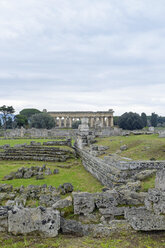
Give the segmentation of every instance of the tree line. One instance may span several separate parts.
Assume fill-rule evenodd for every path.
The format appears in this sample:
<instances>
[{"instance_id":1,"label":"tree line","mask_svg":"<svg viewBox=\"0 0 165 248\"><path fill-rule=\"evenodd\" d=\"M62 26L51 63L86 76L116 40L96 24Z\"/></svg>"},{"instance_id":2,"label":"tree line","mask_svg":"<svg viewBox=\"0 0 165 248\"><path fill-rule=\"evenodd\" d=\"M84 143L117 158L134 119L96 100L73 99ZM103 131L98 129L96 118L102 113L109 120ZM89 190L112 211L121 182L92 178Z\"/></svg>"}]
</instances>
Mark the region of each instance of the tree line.
<instances>
[{"instance_id":1,"label":"tree line","mask_svg":"<svg viewBox=\"0 0 165 248\"><path fill-rule=\"evenodd\" d=\"M152 126L155 127L159 125L165 125L165 117L158 116L157 114L153 113L152 112L151 116L147 116L144 112L140 115L136 113L130 112L125 112L123 115L114 117L114 124L119 127L126 130L132 130L141 129L148 126Z\"/></svg>"},{"instance_id":2,"label":"tree line","mask_svg":"<svg viewBox=\"0 0 165 248\"><path fill-rule=\"evenodd\" d=\"M14 115L15 111L13 107L12 106L8 106L4 105L0 107L0 113L1 117L0 122L0 127L4 129L4 130L8 129L24 127L27 128L33 128L31 127L38 128L43 128L50 129L54 127L55 127L55 123L54 118L49 115L46 113L40 111L40 110L32 108L30 109L22 109L18 115Z\"/></svg>"},{"instance_id":3,"label":"tree line","mask_svg":"<svg viewBox=\"0 0 165 248\"><path fill-rule=\"evenodd\" d=\"M13 107L14 106L8 106L4 105L0 107L0 128L7 129L18 128L22 127L29 128L35 127L33 128L43 128L50 129L54 127L55 127L55 122L53 117L46 113L34 108L25 109L21 110L19 114L18 115L14 115L15 111ZM148 126L154 126L152 127L161 126L165 126L165 117L158 116L156 113L152 113L151 116L147 116L144 112L140 115L136 113L130 112L125 112L123 115L114 117L114 125L119 127L123 129L130 130L141 129ZM78 128L79 123L81 122L77 121L73 124L72 128Z\"/></svg>"}]
</instances>

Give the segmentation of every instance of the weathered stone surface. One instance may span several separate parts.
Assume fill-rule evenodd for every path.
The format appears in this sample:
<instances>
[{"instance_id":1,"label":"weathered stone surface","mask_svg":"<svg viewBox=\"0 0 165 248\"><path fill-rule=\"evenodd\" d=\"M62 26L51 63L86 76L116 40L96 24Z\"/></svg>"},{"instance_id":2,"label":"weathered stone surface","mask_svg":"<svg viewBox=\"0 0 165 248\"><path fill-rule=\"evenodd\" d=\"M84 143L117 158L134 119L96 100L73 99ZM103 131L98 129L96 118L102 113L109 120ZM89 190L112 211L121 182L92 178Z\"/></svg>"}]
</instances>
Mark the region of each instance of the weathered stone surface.
<instances>
[{"instance_id":1,"label":"weathered stone surface","mask_svg":"<svg viewBox=\"0 0 165 248\"><path fill-rule=\"evenodd\" d=\"M5 206L9 207L13 207L15 205L15 201L13 200L8 200L5 204Z\"/></svg>"},{"instance_id":2,"label":"weathered stone surface","mask_svg":"<svg viewBox=\"0 0 165 248\"><path fill-rule=\"evenodd\" d=\"M18 207L25 207L27 199L26 195L22 194L24 195L17 196L14 201L15 205Z\"/></svg>"},{"instance_id":3,"label":"weathered stone surface","mask_svg":"<svg viewBox=\"0 0 165 248\"><path fill-rule=\"evenodd\" d=\"M15 198L15 194L13 193L0 193L0 202L4 200L13 200Z\"/></svg>"},{"instance_id":4,"label":"weathered stone surface","mask_svg":"<svg viewBox=\"0 0 165 248\"><path fill-rule=\"evenodd\" d=\"M145 179L155 174L156 172L156 170L145 170L141 171L139 173L135 174L134 179L139 180L140 180L140 181Z\"/></svg>"},{"instance_id":5,"label":"weathered stone surface","mask_svg":"<svg viewBox=\"0 0 165 248\"><path fill-rule=\"evenodd\" d=\"M7 207L0 207L0 232L8 231L7 230L7 224L8 212L9 208Z\"/></svg>"},{"instance_id":6,"label":"weathered stone surface","mask_svg":"<svg viewBox=\"0 0 165 248\"><path fill-rule=\"evenodd\" d=\"M117 216L124 215L124 210L125 212L126 207L113 207L109 208L106 208L108 209L102 208L100 208L99 211L101 214L108 217L109 216Z\"/></svg>"},{"instance_id":7,"label":"weathered stone surface","mask_svg":"<svg viewBox=\"0 0 165 248\"><path fill-rule=\"evenodd\" d=\"M100 224L102 223L98 224L89 225L89 231L90 235L91 235L96 238L109 237L112 233L116 232L115 233L122 230L127 230L131 229L131 228L129 224L126 220L113 220L111 221L110 221L108 225Z\"/></svg>"},{"instance_id":8,"label":"weathered stone surface","mask_svg":"<svg viewBox=\"0 0 165 248\"><path fill-rule=\"evenodd\" d=\"M0 192L11 192L13 190L13 186L8 184L0 184Z\"/></svg>"},{"instance_id":9,"label":"weathered stone surface","mask_svg":"<svg viewBox=\"0 0 165 248\"><path fill-rule=\"evenodd\" d=\"M74 205L74 214L83 214L85 215L93 212L94 208L95 208L94 199L93 195L89 193L85 192L81 193L73 193Z\"/></svg>"},{"instance_id":10,"label":"weathered stone surface","mask_svg":"<svg viewBox=\"0 0 165 248\"><path fill-rule=\"evenodd\" d=\"M45 175L51 175L52 173L50 169L51 168L49 168L45 170Z\"/></svg>"},{"instance_id":11,"label":"weathered stone surface","mask_svg":"<svg viewBox=\"0 0 165 248\"><path fill-rule=\"evenodd\" d=\"M138 192L140 193L136 192L127 190L122 190L124 191L119 192L119 204L122 205L140 205L144 204L145 198L147 194L148 193L142 192Z\"/></svg>"},{"instance_id":12,"label":"weathered stone surface","mask_svg":"<svg viewBox=\"0 0 165 248\"><path fill-rule=\"evenodd\" d=\"M12 180L13 179L13 175L12 174L4 176L3 180Z\"/></svg>"},{"instance_id":13,"label":"weathered stone surface","mask_svg":"<svg viewBox=\"0 0 165 248\"><path fill-rule=\"evenodd\" d=\"M145 210L147 209L140 207L142 208L134 208L126 209L125 212L125 217L133 228L136 230L146 231L159 230L165 230L165 216L161 215L157 215L155 214L151 211Z\"/></svg>"},{"instance_id":14,"label":"weathered stone surface","mask_svg":"<svg viewBox=\"0 0 165 248\"><path fill-rule=\"evenodd\" d=\"M67 207L72 206L72 197L70 196L64 199L62 199L58 201L54 204L53 203L53 207L52 205L53 209L61 209Z\"/></svg>"},{"instance_id":15,"label":"weathered stone surface","mask_svg":"<svg viewBox=\"0 0 165 248\"><path fill-rule=\"evenodd\" d=\"M53 174L59 174L59 169L54 169Z\"/></svg>"},{"instance_id":16,"label":"weathered stone surface","mask_svg":"<svg viewBox=\"0 0 165 248\"><path fill-rule=\"evenodd\" d=\"M121 149L119 150L124 151L128 149L128 146L126 145L124 145L119 148Z\"/></svg>"},{"instance_id":17,"label":"weathered stone surface","mask_svg":"<svg viewBox=\"0 0 165 248\"><path fill-rule=\"evenodd\" d=\"M137 181L133 182L128 182L126 185L122 185L120 188L121 191L123 189L131 191L136 191L140 190L141 186L141 182L140 181Z\"/></svg>"},{"instance_id":18,"label":"weathered stone surface","mask_svg":"<svg viewBox=\"0 0 165 248\"><path fill-rule=\"evenodd\" d=\"M118 193L117 192L112 190L111 192L109 189L109 191L102 193L97 193L94 195L96 207L99 208L109 208L115 206L117 206L118 202L117 201L118 197Z\"/></svg>"},{"instance_id":19,"label":"weathered stone surface","mask_svg":"<svg viewBox=\"0 0 165 248\"><path fill-rule=\"evenodd\" d=\"M158 171L156 175L155 186L155 188L157 188L163 191L165 191L165 169Z\"/></svg>"},{"instance_id":20,"label":"weathered stone surface","mask_svg":"<svg viewBox=\"0 0 165 248\"><path fill-rule=\"evenodd\" d=\"M54 204L58 201L60 200L60 196L54 196L51 194L41 194L39 200L39 204L43 206L50 207L54 206L52 205Z\"/></svg>"},{"instance_id":21,"label":"weathered stone surface","mask_svg":"<svg viewBox=\"0 0 165 248\"><path fill-rule=\"evenodd\" d=\"M26 234L31 233L36 231L43 235L47 237L54 237L58 235L58 231L60 228L60 217L59 212L48 208L46 209L38 207L39 208L24 208L22 209L16 208L11 211L8 212L8 231L14 234L14 235L21 234Z\"/></svg>"},{"instance_id":22,"label":"weathered stone surface","mask_svg":"<svg viewBox=\"0 0 165 248\"><path fill-rule=\"evenodd\" d=\"M147 196L145 200L145 205L148 211L149 210L154 211L155 214L165 214L165 191L159 191L161 190L154 188L156 189L149 189Z\"/></svg>"},{"instance_id":23,"label":"weathered stone surface","mask_svg":"<svg viewBox=\"0 0 165 248\"><path fill-rule=\"evenodd\" d=\"M63 218L61 218L61 225L60 223L62 233L64 234L68 234L77 236L81 236L80 237L88 234L88 226L84 225L83 226L80 222L73 220L67 220Z\"/></svg>"},{"instance_id":24,"label":"weathered stone surface","mask_svg":"<svg viewBox=\"0 0 165 248\"><path fill-rule=\"evenodd\" d=\"M70 183L64 183L64 184L59 186L58 189L59 192L61 192L61 194L64 194L62 195L73 192L73 185Z\"/></svg>"},{"instance_id":25,"label":"weathered stone surface","mask_svg":"<svg viewBox=\"0 0 165 248\"><path fill-rule=\"evenodd\" d=\"M44 174L39 174L36 176L36 180L41 180L45 179L43 175Z\"/></svg>"},{"instance_id":26,"label":"weathered stone surface","mask_svg":"<svg viewBox=\"0 0 165 248\"><path fill-rule=\"evenodd\" d=\"M33 171L31 170L27 170L29 171L25 172L24 177L24 179L28 179L32 177L33 175Z\"/></svg>"}]
</instances>

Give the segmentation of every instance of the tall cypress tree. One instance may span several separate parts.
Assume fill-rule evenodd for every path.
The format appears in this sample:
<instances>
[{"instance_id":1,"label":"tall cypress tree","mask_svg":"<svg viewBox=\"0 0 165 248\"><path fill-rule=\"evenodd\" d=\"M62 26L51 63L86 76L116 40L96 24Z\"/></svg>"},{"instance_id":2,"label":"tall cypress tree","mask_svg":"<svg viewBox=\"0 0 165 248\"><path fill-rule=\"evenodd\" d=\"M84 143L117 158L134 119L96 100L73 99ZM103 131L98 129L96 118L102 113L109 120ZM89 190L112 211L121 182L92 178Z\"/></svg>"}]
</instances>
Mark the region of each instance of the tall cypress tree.
<instances>
[{"instance_id":1,"label":"tall cypress tree","mask_svg":"<svg viewBox=\"0 0 165 248\"><path fill-rule=\"evenodd\" d=\"M143 123L143 127L146 127L147 125L147 116L144 112L142 113L141 114L141 118Z\"/></svg>"},{"instance_id":2,"label":"tall cypress tree","mask_svg":"<svg viewBox=\"0 0 165 248\"><path fill-rule=\"evenodd\" d=\"M156 127L158 122L158 115L154 113L152 113L151 118L151 125L154 127Z\"/></svg>"}]
</instances>

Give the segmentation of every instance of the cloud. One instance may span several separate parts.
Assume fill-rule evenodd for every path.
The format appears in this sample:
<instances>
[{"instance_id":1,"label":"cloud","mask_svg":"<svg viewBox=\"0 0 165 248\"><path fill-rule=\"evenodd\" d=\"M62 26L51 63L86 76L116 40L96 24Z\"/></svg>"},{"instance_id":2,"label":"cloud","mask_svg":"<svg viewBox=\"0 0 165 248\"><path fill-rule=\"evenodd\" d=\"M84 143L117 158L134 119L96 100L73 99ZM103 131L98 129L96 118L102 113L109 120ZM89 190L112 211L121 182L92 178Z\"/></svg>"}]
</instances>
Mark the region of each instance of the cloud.
<instances>
[{"instance_id":1,"label":"cloud","mask_svg":"<svg viewBox=\"0 0 165 248\"><path fill-rule=\"evenodd\" d=\"M123 0L101 0L79 0L30 0L26 1L16 0L0 0L0 87L0 104L13 105L18 111L26 107L36 107L40 109L46 108L50 110L105 110L113 107L117 115L127 111L155 113L165 115L164 89L164 67L165 61L164 57L165 49L164 45L165 37L164 18L165 6L163 0Z\"/></svg>"}]
</instances>

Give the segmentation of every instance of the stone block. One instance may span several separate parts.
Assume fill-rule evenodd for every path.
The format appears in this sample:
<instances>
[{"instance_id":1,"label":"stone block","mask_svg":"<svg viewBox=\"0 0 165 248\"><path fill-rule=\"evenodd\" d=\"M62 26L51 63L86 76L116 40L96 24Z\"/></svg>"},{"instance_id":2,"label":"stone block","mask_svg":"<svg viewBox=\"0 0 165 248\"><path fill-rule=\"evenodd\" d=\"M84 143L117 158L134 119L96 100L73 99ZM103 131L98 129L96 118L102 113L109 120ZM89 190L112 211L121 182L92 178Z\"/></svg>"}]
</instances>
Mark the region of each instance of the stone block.
<instances>
[{"instance_id":1,"label":"stone block","mask_svg":"<svg viewBox=\"0 0 165 248\"><path fill-rule=\"evenodd\" d=\"M156 189L149 189L147 196L145 200L145 205L148 211L149 210L154 211L155 214L165 214L165 192L155 188Z\"/></svg>"},{"instance_id":2,"label":"stone block","mask_svg":"<svg viewBox=\"0 0 165 248\"><path fill-rule=\"evenodd\" d=\"M93 195L89 193L85 192L81 193L73 193L74 205L74 214L83 214L85 215L93 212L94 208L95 208L94 199Z\"/></svg>"},{"instance_id":3,"label":"stone block","mask_svg":"<svg viewBox=\"0 0 165 248\"><path fill-rule=\"evenodd\" d=\"M6 207L0 207L0 232L1 232L7 231L7 227L8 223L7 225L8 212L8 208Z\"/></svg>"},{"instance_id":4,"label":"stone block","mask_svg":"<svg viewBox=\"0 0 165 248\"><path fill-rule=\"evenodd\" d=\"M16 208L11 211L8 212L8 232L10 232L15 235L20 234L26 234L36 232L47 237L55 237L58 235L58 231L60 228L60 216L59 212L54 210L50 208L44 209L46 208L37 207L39 208L24 208L22 209Z\"/></svg>"},{"instance_id":5,"label":"stone block","mask_svg":"<svg viewBox=\"0 0 165 248\"><path fill-rule=\"evenodd\" d=\"M73 220L67 220L63 218L61 218L61 230L63 234L67 234L71 235L80 236L80 237L88 234L88 226L86 225L84 225L77 221Z\"/></svg>"},{"instance_id":6,"label":"stone block","mask_svg":"<svg viewBox=\"0 0 165 248\"><path fill-rule=\"evenodd\" d=\"M147 209L140 207L142 208L134 208L126 209L125 212L125 217L126 219L133 228L134 229L138 231L146 231L161 230L165 230L165 216L163 215L157 215L155 214L151 211L145 210Z\"/></svg>"},{"instance_id":7,"label":"stone block","mask_svg":"<svg viewBox=\"0 0 165 248\"><path fill-rule=\"evenodd\" d=\"M67 207L72 206L72 199L70 195L69 197L68 197L64 199L62 199L58 201L54 204L53 203L53 207L52 205L53 209L61 209Z\"/></svg>"},{"instance_id":8,"label":"stone block","mask_svg":"<svg viewBox=\"0 0 165 248\"><path fill-rule=\"evenodd\" d=\"M112 207L117 206L118 202L117 204L118 193L114 191L106 191L108 192L101 193L97 193L94 195L96 207L99 208L108 208Z\"/></svg>"},{"instance_id":9,"label":"stone block","mask_svg":"<svg viewBox=\"0 0 165 248\"><path fill-rule=\"evenodd\" d=\"M165 191L165 169L158 171L156 175L155 186L155 188L159 189L163 191Z\"/></svg>"}]
</instances>

